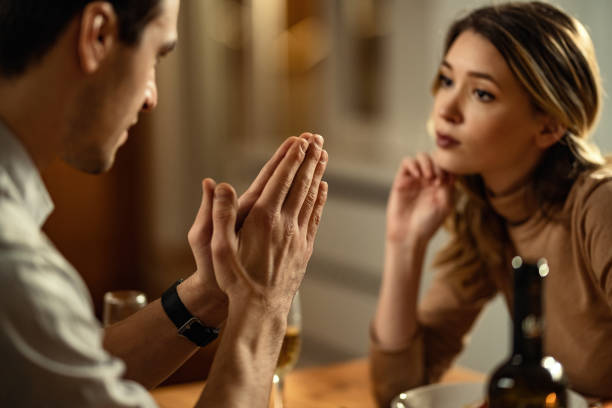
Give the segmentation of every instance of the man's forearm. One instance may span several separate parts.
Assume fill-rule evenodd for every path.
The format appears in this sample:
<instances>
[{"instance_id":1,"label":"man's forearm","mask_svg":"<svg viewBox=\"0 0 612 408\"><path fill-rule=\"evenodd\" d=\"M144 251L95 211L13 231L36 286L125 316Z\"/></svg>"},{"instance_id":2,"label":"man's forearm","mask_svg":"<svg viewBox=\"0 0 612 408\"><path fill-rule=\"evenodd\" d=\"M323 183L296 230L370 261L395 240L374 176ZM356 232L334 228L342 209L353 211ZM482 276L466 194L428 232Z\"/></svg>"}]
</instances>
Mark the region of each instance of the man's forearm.
<instances>
[{"instance_id":1,"label":"man's forearm","mask_svg":"<svg viewBox=\"0 0 612 408\"><path fill-rule=\"evenodd\" d=\"M139 312L120 322L105 329L104 348L115 356L121 358L126 364L127 368L125 377L138 382L149 389L156 386L176 370L191 356L199 349L196 345L178 334L177 329L166 315L158 299ZM208 296L194 284L195 280L191 277L179 285L177 289L182 300L190 312L207 325L218 327L226 316L227 308L224 302ZM198 299L200 304L193 303Z\"/></svg>"},{"instance_id":2,"label":"man's forearm","mask_svg":"<svg viewBox=\"0 0 612 408\"><path fill-rule=\"evenodd\" d=\"M166 317L159 299L150 304L144 309L124 320L105 329L104 338L104 348L113 355L123 360L126 364L126 370L125 377L138 382L147 388L153 388L178 368L197 350L197 346L186 339L178 335L173 323Z\"/></svg>"},{"instance_id":3,"label":"man's forearm","mask_svg":"<svg viewBox=\"0 0 612 408\"><path fill-rule=\"evenodd\" d=\"M256 407L267 407L273 376L286 328L286 311L265 311L258 305L242 305L230 311L225 327L206 386L196 407L212 407L221 406L229 408L249 406Z\"/></svg>"}]
</instances>

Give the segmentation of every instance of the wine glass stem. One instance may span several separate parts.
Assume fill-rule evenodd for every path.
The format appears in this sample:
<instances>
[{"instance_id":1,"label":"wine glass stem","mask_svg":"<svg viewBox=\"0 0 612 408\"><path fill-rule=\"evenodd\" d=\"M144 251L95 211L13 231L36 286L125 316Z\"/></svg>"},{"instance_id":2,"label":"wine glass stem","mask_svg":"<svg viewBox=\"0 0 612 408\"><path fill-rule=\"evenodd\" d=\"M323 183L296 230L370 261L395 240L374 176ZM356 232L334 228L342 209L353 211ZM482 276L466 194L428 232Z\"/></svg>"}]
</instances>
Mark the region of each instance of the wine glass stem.
<instances>
[{"instance_id":1,"label":"wine glass stem","mask_svg":"<svg viewBox=\"0 0 612 408\"><path fill-rule=\"evenodd\" d=\"M276 374L274 376L274 408L284 408L285 399L284 396L284 376Z\"/></svg>"}]
</instances>

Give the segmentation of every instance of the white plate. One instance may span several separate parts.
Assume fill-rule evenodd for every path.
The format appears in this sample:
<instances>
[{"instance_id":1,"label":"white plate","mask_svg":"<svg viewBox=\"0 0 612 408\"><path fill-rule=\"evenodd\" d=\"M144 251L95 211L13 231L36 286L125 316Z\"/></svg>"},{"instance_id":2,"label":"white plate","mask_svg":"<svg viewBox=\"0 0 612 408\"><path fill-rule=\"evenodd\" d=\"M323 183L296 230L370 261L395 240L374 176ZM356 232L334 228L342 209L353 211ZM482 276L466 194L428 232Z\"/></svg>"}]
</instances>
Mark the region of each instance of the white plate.
<instances>
[{"instance_id":1,"label":"white plate","mask_svg":"<svg viewBox=\"0 0 612 408\"><path fill-rule=\"evenodd\" d=\"M400 394L395 398L391 404L391 408L460 408L481 401L486 392L486 385L483 383L456 383L452 384L433 384L413 389ZM569 407L574 408L588 408L588 402L578 394L568 389Z\"/></svg>"}]
</instances>

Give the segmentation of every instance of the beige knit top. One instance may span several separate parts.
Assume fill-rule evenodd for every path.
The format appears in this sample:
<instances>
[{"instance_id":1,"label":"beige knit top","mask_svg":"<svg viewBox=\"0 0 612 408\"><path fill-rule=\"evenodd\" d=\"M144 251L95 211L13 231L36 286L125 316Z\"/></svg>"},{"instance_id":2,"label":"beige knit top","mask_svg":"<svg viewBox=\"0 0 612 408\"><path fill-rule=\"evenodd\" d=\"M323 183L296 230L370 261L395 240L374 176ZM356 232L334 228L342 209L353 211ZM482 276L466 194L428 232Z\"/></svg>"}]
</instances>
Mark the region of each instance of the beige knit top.
<instances>
[{"instance_id":1,"label":"beige knit top","mask_svg":"<svg viewBox=\"0 0 612 408\"><path fill-rule=\"evenodd\" d=\"M544 353L554 357L562 363L571 387L579 393L601 398L612 399L612 168L605 168L581 176L574 184L564 205L563 214L569 222L555 222L542 217L525 188L506 196L490 198L491 205L505 219L513 247L508 249L508 254L519 255L528 260L547 259L551 268L544 287L545 326ZM390 400L404 390L436 381L446 371L463 348L465 337L483 307L500 291L512 311L512 269L482 271L476 276L468 276L457 266L438 271L418 310L419 329L410 343L398 350L382 350L378 344L375 333L371 332L370 368L374 394L380 407L389 407Z\"/></svg>"}]
</instances>

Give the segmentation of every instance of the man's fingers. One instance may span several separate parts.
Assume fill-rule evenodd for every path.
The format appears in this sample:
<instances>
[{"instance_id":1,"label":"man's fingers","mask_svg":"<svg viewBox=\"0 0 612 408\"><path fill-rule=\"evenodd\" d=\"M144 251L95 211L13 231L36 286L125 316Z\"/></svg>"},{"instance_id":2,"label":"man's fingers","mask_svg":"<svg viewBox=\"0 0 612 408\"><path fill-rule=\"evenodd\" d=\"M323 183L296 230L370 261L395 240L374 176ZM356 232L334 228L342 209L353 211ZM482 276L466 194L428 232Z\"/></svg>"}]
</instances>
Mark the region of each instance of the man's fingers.
<instances>
[{"instance_id":1,"label":"man's fingers","mask_svg":"<svg viewBox=\"0 0 612 408\"><path fill-rule=\"evenodd\" d=\"M188 233L188 240L191 246L201 247L210 244L212 233L212 201L216 184L214 180L207 178L202 181L202 200L193 225Z\"/></svg>"},{"instance_id":2,"label":"man's fingers","mask_svg":"<svg viewBox=\"0 0 612 408\"><path fill-rule=\"evenodd\" d=\"M312 212L309 223L308 227L307 238L309 245L314 245L314 241L319 227L323 211L327 198L328 190L328 186L327 182L321 182L319 186L318 194L315 206Z\"/></svg>"},{"instance_id":3,"label":"man's fingers","mask_svg":"<svg viewBox=\"0 0 612 408\"><path fill-rule=\"evenodd\" d=\"M319 135L315 135L315 138L311 141L304 161L300 167L294 179L290 190L283 206L283 212L292 219L296 219L300 213L305 201L308 197L309 190L315 179L315 173L322 154L323 138ZM313 202L309 205L314 205L315 196L311 201Z\"/></svg>"},{"instance_id":4,"label":"man's fingers","mask_svg":"<svg viewBox=\"0 0 612 408\"><path fill-rule=\"evenodd\" d=\"M301 139L306 139L313 135L309 133L304 133L299 138L294 136L287 138L263 167L255 179L244 194L239 198L238 211L236 230L240 229L244 220L257 200L260 196L263 190L279 164L293 144L297 142Z\"/></svg>"},{"instance_id":5,"label":"man's fingers","mask_svg":"<svg viewBox=\"0 0 612 408\"><path fill-rule=\"evenodd\" d=\"M299 137L298 141L292 145L277 167L264 188L257 202L271 212L281 211L280 210L293 183L294 178L304 159L309 145L308 141Z\"/></svg>"},{"instance_id":6,"label":"man's fingers","mask_svg":"<svg viewBox=\"0 0 612 408\"><path fill-rule=\"evenodd\" d=\"M319 187L328 162L328 153L323 149L319 161L316 167L310 188L304 200L298 219L298 225L301 227L306 226L309 222L312 213L316 203L319 191Z\"/></svg>"},{"instance_id":7,"label":"man's fingers","mask_svg":"<svg viewBox=\"0 0 612 408\"><path fill-rule=\"evenodd\" d=\"M218 257L223 257L229 254L229 251L235 251L237 244L237 240L235 232L235 227L238 205L235 191L229 184L223 183L215 187L214 193L212 213L213 225L212 246L213 258Z\"/></svg>"}]
</instances>

